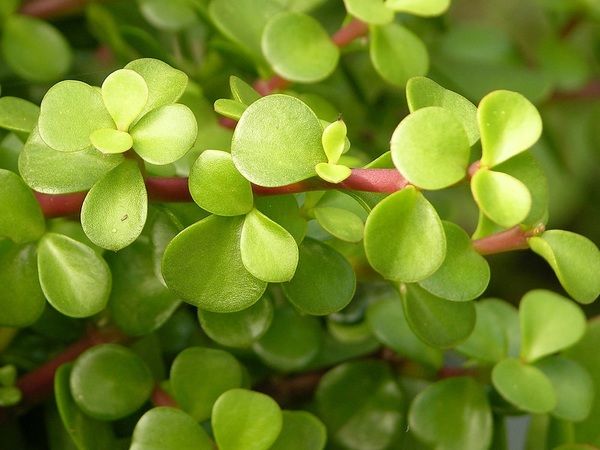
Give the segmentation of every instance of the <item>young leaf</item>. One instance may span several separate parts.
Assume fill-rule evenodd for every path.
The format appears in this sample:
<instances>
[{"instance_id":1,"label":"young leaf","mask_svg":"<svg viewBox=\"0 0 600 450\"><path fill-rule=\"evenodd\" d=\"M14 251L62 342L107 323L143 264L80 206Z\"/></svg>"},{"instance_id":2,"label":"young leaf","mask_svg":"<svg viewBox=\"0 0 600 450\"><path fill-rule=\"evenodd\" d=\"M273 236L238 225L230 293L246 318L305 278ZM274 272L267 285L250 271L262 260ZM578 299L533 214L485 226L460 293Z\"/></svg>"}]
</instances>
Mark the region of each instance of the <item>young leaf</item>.
<instances>
[{"instance_id":1,"label":"young leaf","mask_svg":"<svg viewBox=\"0 0 600 450\"><path fill-rule=\"evenodd\" d=\"M214 214L225 216L232 216L245 214L251 211L253 207L253 197L251 185L239 172L236 168L229 153L216 150L205 150L200 155L191 168L189 179L189 189L193 199L200 207Z\"/></svg>"},{"instance_id":2,"label":"young leaf","mask_svg":"<svg viewBox=\"0 0 600 450\"><path fill-rule=\"evenodd\" d=\"M323 148L330 164L337 164L341 156L344 152L346 143L347 128L343 120L336 120L324 128L322 139Z\"/></svg>"},{"instance_id":3,"label":"young leaf","mask_svg":"<svg viewBox=\"0 0 600 450\"><path fill-rule=\"evenodd\" d=\"M27 133L31 133L35 127L39 116L40 108L36 105L26 100L15 97L8 96L0 98L0 127L8 130Z\"/></svg>"},{"instance_id":4,"label":"young leaf","mask_svg":"<svg viewBox=\"0 0 600 450\"><path fill-rule=\"evenodd\" d=\"M164 254L162 268L165 281L168 287L183 299L204 310L223 313L240 311L249 307L260 299L266 288L266 283L256 278L244 268L240 251L240 239L244 218L239 216L235 217L210 216L191 226L180 233L170 242ZM191 247L194 251L190 252Z\"/></svg>"},{"instance_id":5,"label":"young leaf","mask_svg":"<svg viewBox=\"0 0 600 450\"><path fill-rule=\"evenodd\" d=\"M270 450L324 450L327 438L327 432L325 427L321 421L311 413L304 411L282 411L283 422L282 429L277 439Z\"/></svg>"},{"instance_id":6,"label":"young leaf","mask_svg":"<svg viewBox=\"0 0 600 450\"><path fill-rule=\"evenodd\" d=\"M482 153L482 164L489 167L495 166L528 149L539 139L542 131L542 120L535 106L519 93L502 90L498 90L489 94L482 99L478 108L478 122L481 135Z\"/></svg>"},{"instance_id":7,"label":"young leaf","mask_svg":"<svg viewBox=\"0 0 600 450\"><path fill-rule=\"evenodd\" d=\"M366 23L378 25L383 25L392 21L394 17L394 12L385 5L383 0L344 0L345 7L348 13Z\"/></svg>"},{"instance_id":8,"label":"young leaf","mask_svg":"<svg viewBox=\"0 0 600 450\"><path fill-rule=\"evenodd\" d=\"M63 314L70 317L89 317L103 310L107 303L111 287L111 273L104 259L88 246L66 236L54 233L46 233L38 245L38 268L40 283L43 291L50 304Z\"/></svg>"},{"instance_id":9,"label":"young leaf","mask_svg":"<svg viewBox=\"0 0 600 450\"><path fill-rule=\"evenodd\" d=\"M330 247L316 240L306 238L300 246L300 257L294 277L287 283L283 284L283 289L290 302L302 312L314 315L326 315L340 310L350 302L355 292L356 278L353 270L346 258Z\"/></svg>"},{"instance_id":10,"label":"young leaf","mask_svg":"<svg viewBox=\"0 0 600 450\"><path fill-rule=\"evenodd\" d=\"M128 150L133 146L133 141L131 136L127 132L116 130L113 128L104 128L102 129L98 129L91 133L90 138L91 144L98 150L103 153L108 154L123 153Z\"/></svg>"},{"instance_id":11,"label":"young leaf","mask_svg":"<svg viewBox=\"0 0 600 450\"><path fill-rule=\"evenodd\" d=\"M542 290L534 290L527 293L521 301L519 311L521 331L521 358L528 362L534 362L542 357L564 349L576 343L584 334L586 327L585 315L577 305L565 298L550 291Z\"/></svg>"},{"instance_id":12,"label":"young leaf","mask_svg":"<svg viewBox=\"0 0 600 450\"><path fill-rule=\"evenodd\" d=\"M393 133L391 140L391 153L394 164L403 175L413 184L422 188L432 190L445 188L461 180L466 176L470 153L469 140L462 124L450 110L435 106L418 109L403 119Z\"/></svg>"},{"instance_id":13,"label":"young leaf","mask_svg":"<svg viewBox=\"0 0 600 450\"><path fill-rule=\"evenodd\" d=\"M442 265L446 252L446 239L441 221L434 208L419 191L412 187L408 187L387 197L373 209L366 222L364 243L366 255L370 265L387 279L406 282L420 281L434 273Z\"/></svg>"},{"instance_id":14,"label":"young leaf","mask_svg":"<svg viewBox=\"0 0 600 450\"><path fill-rule=\"evenodd\" d=\"M326 160L321 141L323 131L320 121L311 109L301 101L293 97L285 95L271 95L257 100L246 109L235 129L231 145L231 152L235 165L245 178L259 186L280 186L296 182L315 175L315 165Z\"/></svg>"},{"instance_id":15,"label":"young leaf","mask_svg":"<svg viewBox=\"0 0 600 450\"><path fill-rule=\"evenodd\" d=\"M261 98L261 95L251 86L247 83L241 79L235 76L230 76L230 88L234 99L243 104L247 106L251 104L255 101Z\"/></svg>"},{"instance_id":16,"label":"young leaf","mask_svg":"<svg viewBox=\"0 0 600 450\"><path fill-rule=\"evenodd\" d=\"M310 83L320 81L329 76L336 68L339 58L339 50L331 40L327 32L317 20L308 15L295 12L283 12L270 19L263 30L261 45L264 56L275 72L286 79L297 82Z\"/></svg>"},{"instance_id":17,"label":"young leaf","mask_svg":"<svg viewBox=\"0 0 600 450\"><path fill-rule=\"evenodd\" d=\"M593 242L583 236L571 232L559 230L549 230L539 236L528 239L529 246L536 253L543 257L551 266L565 290L577 301L585 304L593 302L600 294L600 252Z\"/></svg>"},{"instance_id":18,"label":"young leaf","mask_svg":"<svg viewBox=\"0 0 600 450\"><path fill-rule=\"evenodd\" d=\"M81 221L84 231L93 243L103 248L115 251L122 249L133 242L140 234L145 224L147 213L147 196L144 182L136 162L132 160L125 160L100 179L89 191L82 206Z\"/></svg>"},{"instance_id":19,"label":"young leaf","mask_svg":"<svg viewBox=\"0 0 600 450\"><path fill-rule=\"evenodd\" d=\"M450 4L450 0L386 0L385 6L395 11L427 17L441 15L447 10Z\"/></svg>"},{"instance_id":20,"label":"young leaf","mask_svg":"<svg viewBox=\"0 0 600 450\"><path fill-rule=\"evenodd\" d=\"M107 109L114 121L119 131L127 131L129 127L132 123L139 115L148 101L148 87L143 77L136 72L129 69L120 69L110 74L104 81L102 85L102 98Z\"/></svg>"},{"instance_id":21,"label":"young leaf","mask_svg":"<svg viewBox=\"0 0 600 450\"><path fill-rule=\"evenodd\" d=\"M331 183L335 184L340 183L346 179L351 175L351 169L343 165L334 164L328 163L320 163L315 166L315 171L319 177Z\"/></svg>"},{"instance_id":22,"label":"young leaf","mask_svg":"<svg viewBox=\"0 0 600 450\"><path fill-rule=\"evenodd\" d=\"M245 110L247 106L238 101L229 99L219 99L215 101L214 106L215 112L221 115L235 120L239 120Z\"/></svg>"},{"instance_id":23,"label":"young leaf","mask_svg":"<svg viewBox=\"0 0 600 450\"><path fill-rule=\"evenodd\" d=\"M294 276L298 262L298 247L293 237L281 226L264 215L256 209L252 209L245 217L240 239L240 248L242 261L246 269L258 279L271 283L288 281Z\"/></svg>"},{"instance_id":24,"label":"young leaf","mask_svg":"<svg viewBox=\"0 0 600 450\"><path fill-rule=\"evenodd\" d=\"M276 402L271 398L264 394L243 389L232 389L220 396L213 407L212 426L219 450L268 450L276 440L282 429L282 413Z\"/></svg>"}]
</instances>

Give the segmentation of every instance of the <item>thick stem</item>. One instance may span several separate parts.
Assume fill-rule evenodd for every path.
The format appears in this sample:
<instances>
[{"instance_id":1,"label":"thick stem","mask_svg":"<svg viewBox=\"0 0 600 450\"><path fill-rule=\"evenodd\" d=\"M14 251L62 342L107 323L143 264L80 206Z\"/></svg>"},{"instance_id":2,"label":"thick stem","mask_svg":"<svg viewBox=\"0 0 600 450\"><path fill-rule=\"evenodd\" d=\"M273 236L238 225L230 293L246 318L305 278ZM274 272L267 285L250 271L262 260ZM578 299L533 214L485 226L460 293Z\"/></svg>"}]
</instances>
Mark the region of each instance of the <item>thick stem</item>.
<instances>
[{"instance_id":1,"label":"thick stem","mask_svg":"<svg viewBox=\"0 0 600 450\"><path fill-rule=\"evenodd\" d=\"M530 230L524 230L519 225L509 229L480 239L474 240L472 244L475 250L479 253L483 255L495 254L510 251L530 248L526 239L538 235L544 231L544 226L541 225Z\"/></svg>"},{"instance_id":2,"label":"thick stem","mask_svg":"<svg viewBox=\"0 0 600 450\"><path fill-rule=\"evenodd\" d=\"M171 407L178 408L179 406L176 401L172 398L170 394L165 391L159 384L156 384L153 392L151 396L152 403L156 406L166 406Z\"/></svg>"},{"instance_id":3,"label":"thick stem","mask_svg":"<svg viewBox=\"0 0 600 450\"><path fill-rule=\"evenodd\" d=\"M45 19L61 16L75 12L84 7L88 0L31 0L24 2L20 9L20 13L27 15Z\"/></svg>"}]
</instances>

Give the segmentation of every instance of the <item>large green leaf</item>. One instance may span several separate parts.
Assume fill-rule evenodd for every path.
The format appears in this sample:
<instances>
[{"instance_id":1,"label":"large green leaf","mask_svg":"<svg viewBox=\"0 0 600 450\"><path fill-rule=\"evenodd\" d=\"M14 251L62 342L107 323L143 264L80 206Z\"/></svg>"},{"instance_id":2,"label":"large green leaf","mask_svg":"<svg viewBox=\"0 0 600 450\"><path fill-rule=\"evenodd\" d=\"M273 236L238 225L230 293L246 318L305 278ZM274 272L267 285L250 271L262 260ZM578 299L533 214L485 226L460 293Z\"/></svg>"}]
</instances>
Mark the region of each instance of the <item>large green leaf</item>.
<instances>
[{"instance_id":1,"label":"large green leaf","mask_svg":"<svg viewBox=\"0 0 600 450\"><path fill-rule=\"evenodd\" d=\"M106 249L117 251L132 243L140 234L145 224L147 213L147 195L145 185L137 163L132 160L125 160L105 175L91 188L84 201L81 213L81 222L86 234L94 244Z\"/></svg>"},{"instance_id":2,"label":"large green leaf","mask_svg":"<svg viewBox=\"0 0 600 450\"><path fill-rule=\"evenodd\" d=\"M214 312L236 312L249 307L260 299L266 288L266 283L254 277L243 265L240 249L240 239L244 218L240 216L232 217L210 216L186 229L175 237L168 246L163 257L163 273L167 286L183 299L202 309Z\"/></svg>"},{"instance_id":3,"label":"large green leaf","mask_svg":"<svg viewBox=\"0 0 600 450\"><path fill-rule=\"evenodd\" d=\"M234 163L245 178L254 183L263 186L280 186L296 182L315 175L315 165L326 160L326 156L322 147L321 140L323 129L319 120L312 110L300 100L290 96L277 94L264 97L251 104L245 111L237 125L232 139L231 150Z\"/></svg>"},{"instance_id":4,"label":"large green leaf","mask_svg":"<svg viewBox=\"0 0 600 450\"><path fill-rule=\"evenodd\" d=\"M143 77L136 72L130 69L120 69L110 74L104 81L101 88L103 101L107 109L114 121L118 130L127 131L132 122L137 118L145 106L148 100L148 87Z\"/></svg>"},{"instance_id":5,"label":"large green leaf","mask_svg":"<svg viewBox=\"0 0 600 450\"><path fill-rule=\"evenodd\" d=\"M26 100L15 97L0 97L0 128L2 128L18 132L31 133L37 122L40 110L38 106Z\"/></svg>"},{"instance_id":6,"label":"large green leaf","mask_svg":"<svg viewBox=\"0 0 600 450\"><path fill-rule=\"evenodd\" d=\"M38 268L40 283L43 291L50 304L63 314L72 317L89 317L103 310L107 303L111 288L111 273L104 259L88 246L64 235L53 233L46 233L38 245Z\"/></svg>"},{"instance_id":7,"label":"large green leaf","mask_svg":"<svg viewBox=\"0 0 600 450\"><path fill-rule=\"evenodd\" d=\"M372 24L381 25L386 24L392 21L394 17L394 12L385 5L383 0L344 0L344 4L348 13L364 22Z\"/></svg>"},{"instance_id":8,"label":"large green leaf","mask_svg":"<svg viewBox=\"0 0 600 450\"><path fill-rule=\"evenodd\" d=\"M327 430L321 421L312 414L305 411L283 411L283 424L282 429L277 439L270 450L324 450L327 438Z\"/></svg>"},{"instance_id":9,"label":"large green leaf","mask_svg":"<svg viewBox=\"0 0 600 450\"><path fill-rule=\"evenodd\" d=\"M446 239L441 221L434 208L415 187L408 187L382 200L373 210L366 221L364 244L367 258L372 267L388 279L407 282L421 281L431 275L442 265L446 252Z\"/></svg>"},{"instance_id":10,"label":"large green leaf","mask_svg":"<svg viewBox=\"0 0 600 450\"><path fill-rule=\"evenodd\" d=\"M426 17L439 15L445 12L448 8L450 4L450 0L386 0L386 6L391 9L397 11Z\"/></svg>"}]
</instances>

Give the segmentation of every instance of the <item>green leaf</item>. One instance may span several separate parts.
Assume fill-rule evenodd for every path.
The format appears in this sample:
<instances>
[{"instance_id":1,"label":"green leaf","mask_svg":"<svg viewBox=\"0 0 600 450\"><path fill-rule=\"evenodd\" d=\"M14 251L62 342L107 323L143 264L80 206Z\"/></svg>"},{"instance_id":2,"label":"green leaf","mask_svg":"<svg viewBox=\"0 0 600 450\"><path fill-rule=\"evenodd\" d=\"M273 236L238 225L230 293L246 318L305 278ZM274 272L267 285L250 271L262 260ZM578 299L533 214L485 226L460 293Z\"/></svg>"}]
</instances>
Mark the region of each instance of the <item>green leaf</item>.
<instances>
[{"instance_id":1,"label":"green leaf","mask_svg":"<svg viewBox=\"0 0 600 450\"><path fill-rule=\"evenodd\" d=\"M307 227L307 223L305 219L301 214L296 199L294 195L279 195L277 196L268 196L255 198L255 207L269 218L283 226L294 238L298 244L303 240Z\"/></svg>"},{"instance_id":2,"label":"green leaf","mask_svg":"<svg viewBox=\"0 0 600 450\"><path fill-rule=\"evenodd\" d=\"M149 398L154 385L151 372L142 359L129 349L115 344L101 344L87 350L75 360L70 377L70 388L77 406L88 416L102 420L115 420L128 416L140 408Z\"/></svg>"},{"instance_id":3,"label":"green leaf","mask_svg":"<svg viewBox=\"0 0 600 450\"><path fill-rule=\"evenodd\" d=\"M410 428L416 436L439 450L488 450L492 440L493 428L492 414L484 388L473 379L465 377L460 377L439 381L430 385L418 394L411 405L409 415Z\"/></svg>"},{"instance_id":4,"label":"green leaf","mask_svg":"<svg viewBox=\"0 0 600 450\"><path fill-rule=\"evenodd\" d=\"M174 68L159 60L150 58L141 58L133 61L126 65L124 69L129 69L134 71L141 75L144 79L148 89L148 99L139 117L143 117L146 113L157 108L176 102L183 94L186 88L188 81L187 75L183 72Z\"/></svg>"},{"instance_id":5,"label":"green leaf","mask_svg":"<svg viewBox=\"0 0 600 450\"><path fill-rule=\"evenodd\" d=\"M0 97L0 127L8 130L27 133L31 133L35 127L39 116L40 108L36 105L26 100L15 97Z\"/></svg>"},{"instance_id":6,"label":"green leaf","mask_svg":"<svg viewBox=\"0 0 600 450\"><path fill-rule=\"evenodd\" d=\"M90 137L90 141L93 146L102 153L109 154L123 153L132 148L133 144L132 137L127 132L116 130L112 128L104 128L102 129L98 129L91 133Z\"/></svg>"},{"instance_id":7,"label":"green leaf","mask_svg":"<svg viewBox=\"0 0 600 450\"><path fill-rule=\"evenodd\" d=\"M490 269L486 260L474 250L471 240L465 231L457 225L444 221L443 223L447 244L446 256L440 268L431 276L419 282L423 288L435 295L453 301L468 301L477 298L484 292L488 285L490 277Z\"/></svg>"},{"instance_id":8,"label":"green leaf","mask_svg":"<svg viewBox=\"0 0 600 450\"><path fill-rule=\"evenodd\" d=\"M370 265L387 279L407 282L420 281L433 274L443 263L446 252L446 239L441 221L434 208L419 191L412 187L408 187L387 197L374 208L366 221L364 242L366 255Z\"/></svg>"},{"instance_id":9,"label":"green leaf","mask_svg":"<svg viewBox=\"0 0 600 450\"><path fill-rule=\"evenodd\" d=\"M356 283L356 277L352 267L346 258L332 248L316 240L306 238L300 246L300 257L294 277L287 283L283 284L285 294L292 304L305 313L315 315L326 315L340 310L350 303L355 291Z\"/></svg>"},{"instance_id":10,"label":"green leaf","mask_svg":"<svg viewBox=\"0 0 600 450\"><path fill-rule=\"evenodd\" d=\"M294 12L283 12L270 19L263 30L261 45L264 56L277 74L291 81L309 83L320 81L328 77L336 68L339 58L339 50L331 40L327 32L317 20L308 15Z\"/></svg>"},{"instance_id":11,"label":"green leaf","mask_svg":"<svg viewBox=\"0 0 600 450\"><path fill-rule=\"evenodd\" d=\"M556 394L557 400L557 404L552 413L553 416L566 421L578 422L587 418L591 411L594 399L594 382L588 371L575 361L557 355L540 360L534 365L546 375L552 384Z\"/></svg>"},{"instance_id":12,"label":"green leaf","mask_svg":"<svg viewBox=\"0 0 600 450\"><path fill-rule=\"evenodd\" d=\"M261 95L250 85L241 79L235 76L230 76L230 88L234 99L243 104L247 106L251 104L255 101L261 98Z\"/></svg>"},{"instance_id":13,"label":"green leaf","mask_svg":"<svg viewBox=\"0 0 600 450\"><path fill-rule=\"evenodd\" d=\"M325 127L322 136L322 145L329 163L335 165L345 150L346 142L347 128L343 120L337 120Z\"/></svg>"},{"instance_id":14,"label":"green leaf","mask_svg":"<svg viewBox=\"0 0 600 450\"><path fill-rule=\"evenodd\" d=\"M289 371L302 369L310 363L317 355L320 349L322 332L319 322L316 318L308 316L301 316L291 308L280 308L275 310L272 322L266 333L253 345L253 349L262 360L269 366L282 371Z\"/></svg>"},{"instance_id":15,"label":"green leaf","mask_svg":"<svg viewBox=\"0 0 600 450\"><path fill-rule=\"evenodd\" d=\"M40 238L45 230L45 222L39 205L31 191L19 176L8 170L0 169L0 237L7 237L17 243L22 243L34 241Z\"/></svg>"},{"instance_id":16,"label":"green leaf","mask_svg":"<svg viewBox=\"0 0 600 450\"><path fill-rule=\"evenodd\" d=\"M388 366L380 361L355 361L342 364L329 371L322 377L316 392L317 409L328 430L332 440L346 448L353 450L378 449L392 448L391 445L403 430L405 402L403 394Z\"/></svg>"},{"instance_id":17,"label":"green leaf","mask_svg":"<svg viewBox=\"0 0 600 450\"><path fill-rule=\"evenodd\" d=\"M327 438L327 431L324 425L317 417L310 413L305 411L283 411L283 424L282 429L277 439L270 450L324 450Z\"/></svg>"},{"instance_id":18,"label":"green leaf","mask_svg":"<svg viewBox=\"0 0 600 450\"><path fill-rule=\"evenodd\" d=\"M100 90L79 81L66 80L60 82L49 89L42 101L38 125L40 136L47 145L56 150L66 152L73 152L86 149L91 145L90 138L91 133L98 129L115 127L113 120L104 105Z\"/></svg>"},{"instance_id":19,"label":"green leaf","mask_svg":"<svg viewBox=\"0 0 600 450\"><path fill-rule=\"evenodd\" d=\"M256 341L263 336L271 324L273 316L273 307L271 301L265 296L248 308L241 311L229 313L215 313L198 309L198 316L202 329L211 339L220 344L225 346L237 348L248 348Z\"/></svg>"},{"instance_id":20,"label":"green leaf","mask_svg":"<svg viewBox=\"0 0 600 450\"><path fill-rule=\"evenodd\" d=\"M215 101L214 106L215 112L221 115L235 120L239 120L242 115L247 107L247 106L240 102L236 100L226 99L219 99Z\"/></svg>"},{"instance_id":21,"label":"green leaf","mask_svg":"<svg viewBox=\"0 0 600 450\"><path fill-rule=\"evenodd\" d=\"M140 11L146 20L158 29L165 30L171 32L176 32L189 27L198 21L194 7L194 3L188 0L171 0L167 2L160 0L138 0Z\"/></svg>"},{"instance_id":22,"label":"green leaf","mask_svg":"<svg viewBox=\"0 0 600 450\"><path fill-rule=\"evenodd\" d=\"M542 120L535 106L520 93L500 90L489 94L482 99L478 108L478 119L481 136L482 152L481 164L491 167L495 166L528 149L539 139L542 131Z\"/></svg>"},{"instance_id":23,"label":"green leaf","mask_svg":"<svg viewBox=\"0 0 600 450\"><path fill-rule=\"evenodd\" d=\"M68 43L55 27L44 21L23 15L14 14L8 17L3 25L2 49L4 58L8 66L21 77L36 82L43 82L58 79L68 70L71 64L72 56Z\"/></svg>"},{"instance_id":24,"label":"green leaf","mask_svg":"<svg viewBox=\"0 0 600 450\"><path fill-rule=\"evenodd\" d=\"M547 413L551 411L555 408L557 403L555 391L550 381L540 369L522 362L513 358L507 358L498 363L494 368L492 372L492 381L495 388L505 399L519 408L525 411L537 414Z\"/></svg>"},{"instance_id":25,"label":"green leaf","mask_svg":"<svg viewBox=\"0 0 600 450\"><path fill-rule=\"evenodd\" d=\"M372 332L381 343L391 348L400 355L421 363L433 368L438 369L442 366L442 352L438 349L430 346L417 337L410 327L405 316L400 298L390 298L369 305L367 312L367 319Z\"/></svg>"},{"instance_id":26,"label":"green leaf","mask_svg":"<svg viewBox=\"0 0 600 450\"><path fill-rule=\"evenodd\" d=\"M249 106L242 116L235 129L231 145L231 151L234 163L243 176L251 182L261 186L281 186L299 181L315 175L315 165L327 159L320 142L323 131L320 121L311 109L301 101L293 97L279 94L261 98Z\"/></svg>"},{"instance_id":27,"label":"green leaf","mask_svg":"<svg viewBox=\"0 0 600 450\"><path fill-rule=\"evenodd\" d=\"M145 224L147 213L147 195L144 182L136 162L132 160L126 160L105 175L91 188L84 201L81 213L81 223L86 234L94 244L106 249L117 251L131 244L140 234Z\"/></svg>"},{"instance_id":28,"label":"green leaf","mask_svg":"<svg viewBox=\"0 0 600 450\"><path fill-rule=\"evenodd\" d=\"M146 412L138 421L133 432L130 450L182 450L186 449L203 450L210 450L214 448L207 434L198 423L187 414L178 409L169 407L157 407Z\"/></svg>"},{"instance_id":29,"label":"green leaf","mask_svg":"<svg viewBox=\"0 0 600 450\"><path fill-rule=\"evenodd\" d=\"M412 184L422 188L432 190L444 188L456 183L465 177L469 161L470 149L468 137L462 124L450 110L435 106L420 108L403 119L393 133L391 140L391 152L394 165Z\"/></svg>"},{"instance_id":30,"label":"green leaf","mask_svg":"<svg viewBox=\"0 0 600 450\"><path fill-rule=\"evenodd\" d=\"M230 216L245 214L251 211L253 207L253 195L251 185L239 172L236 168L229 153L216 150L204 150L194 163L191 169L189 177L189 189L193 199L202 208L217 215Z\"/></svg>"},{"instance_id":31,"label":"green leaf","mask_svg":"<svg viewBox=\"0 0 600 450\"><path fill-rule=\"evenodd\" d=\"M429 58L427 50L423 42L414 34L406 28L394 23L383 26L370 26L370 55L374 68L384 80L394 85L403 87L411 77L425 75L429 67Z\"/></svg>"},{"instance_id":32,"label":"green leaf","mask_svg":"<svg viewBox=\"0 0 600 450\"><path fill-rule=\"evenodd\" d=\"M479 139L479 132L477 120L477 108L468 100L464 97L454 92L444 88L432 80L424 77L412 77L408 82L406 86L406 93L408 105L411 112L414 112L419 109L432 106L436 106L441 107L453 113L456 118L461 122L469 139L469 144L474 145Z\"/></svg>"},{"instance_id":33,"label":"green leaf","mask_svg":"<svg viewBox=\"0 0 600 450\"><path fill-rule=\"evenodd\" d=\"M235 217L210 216L184 230L171 241L166 250L163 259L163 273L167 286L183 299L204 310L223 313L240 311L257 302L266 289L266 283L256 278L244 268L240 251L240 239L244 218L239 216ZM194 251L190 252L191 247Z\"/></svg>"},{"instance_id":34,"label":"green leaf","mask_svg":"<svg viewBox=\"0 0 600 450\"><path fill-rule=\"evenodd\" d=\"M353 212L340 208L325 206L314 208L313 210L315 217L321 226L328 232L337 238L343 241L355 243L359 242L363 239L364 229L363 219Z\"/></svg>"},{"instance_id":35,"label":"green leaf","mask_svg":"<svg viewBox=\"0 0 600 450\"><path fill-rule=\"evenodd\" d=\"M521 358L528 362L534 362L542 357L564 349L576 343L584 334L586 327L585 315L577 305L565 298L550 291L542 290L534 290L527 293L521 301L519 311L521 331Z\"/></svg>"},{"instance_id":36,"label":"green leaf","mask_svg":"<svg viewBox=\"0 0 600 450\"><path fill-rule=\"evenodd\" d=\"M50 304L63 314L70 317L89 317L103 310L107 303L111 288L111 273L105 261L91 248L69 237L54 233L46 233L38 245L38 268L40 283L43 291Z\"/></svg>"},{"instance_id":37,"label":"green leaf","mask_svg":"<svg viewBox=\"0 0 600 450\"><path fill-rule=\"evenodd\" d=\"M174 398L182 409L192 416L196 421L200 422L210 418L213 406L219 396L228 390L241 387L242 383L242 368L238 361L230 354L222 350L198 347L188 347L177 356L173 362L170 373L170 385ZM197 383L200 378L202 383Z\"/></svg>"},{"instance_id":38,"label":"green leaf","mask_svg":"<svg viewBox=\"0 0 600 450\"><path fill-rule=\"evenodd\" d=\"M266 282L282 282L291 280L298 264L298 247L293 237L280 225L270 219L256 209L252 209L245 217L240 238L240 248L242 261L246 269L255 277Z\"/></svg>"},{"instance_id":39,"label":"green leaf","mask_svg":"<svg viewBox=\"0 0 600 450\"><path fill-rule=\"evenodd\" d=\"M435 16L443 14L448 8L450 4L450 0L386 0L385 5L389 8L396 11L426 17Z\"/></svg>"},{"instance_id":40,"label":"green leaf","mask_svg":"<svg viewBox=\"0 0 600 450\"><path fill-rule=\"evenodd\" d=\"M192 112L187 106L180 104L173 104L157 108L144 115L133 127L130 132L133 142L133 148L144 160L153 164L162 165L171 163L183 157L191 148L196 140L198 129L196 120Z\"/></svg>"},{"instance_id":41,"label":"green leaf","mask_svg":"<svg viewBox=\"0 0 600 450\"><path fill-rule=\"evenodd\" d=\"M344 0L345 7L348 13L366 23L380 25L386 24L392 21L394 17L394 12L385 5L383 0Z\"/></svg>"},{"instance_id":42,"label":"green leaf","mask_svg":"<svg viewBox=\"0 0 600 450\"><path fill-rule=\"evenodd\" d=\"M114 121L119 131L127 131L129 127L142 111L148 100L148 87L143 77L133 70L127 69L120 69L110 74L104 81L102 85L102 98L107 109Z\"/></svg>"},{"instance_id":43,"label":"green leaf","mask_svg":"<svg viewBox=\"0 0 600 450\"><path fill-rule=\"evenodd\" d=\"M417 336L429 345L440 348L446 348L453 347L466 340L472 332L475 326L476 318L475 308L473 302L453 302L434 296L417 285L412 284L406 286L402 293L402 298L405 316L408 323Z\"/></svg>"},{"instance_id":44,"label":"green leaf","mask_svg":"<svg viewBox=\"0 0 600 450\"><path fill-rule=\"evenodd\" d=\"M552 268L564 289L577 301L585 304L593 302L600 294L600 252L593 242L583 236L568 231L556 230L549 230L536 237L528 239L529 246L536 253L544 258Z\"/></svg>"},{"instance_id":45,"label":"green leaf","mask_svg":"<svg viewBox=\"0 0 600 450\"><path fill-rule=\"evenodd\" d=\"M18 246L0 242L0 284L1 288L0 293L0 326L15 327L26 327L35 322L41 315L45 307L45 300L38 279L35 245L31 244Z\"/></svg>"},{"instance_id":46,"label":"green leaf","mask_svg":"<svg viewBox=\"0 0 600 450\"><path fill-rule=\"evenodd\" d=\"M315 166L315 171L319 177L331 183L340 183L346 179L351 175L351 169L343 165L334 164L328 163L320 163Z\"/></svg>"},{"instance_id":47,"label":"green leaf","mask_svg":"<svg viewBox=\"0 0 600 450\"><path fill-rule=\"evenodd\" d=\"M471 188L474 199L484 214L493 221L503 227L508 228L523 222L530 212L532 203L531 195L524 183L508 174L484 169L478 169L471 180Z\"/></svg>"},{"instance_id":48,"label":"green leaf","mask_svg":"<svg viewBox=\"0 0 600 450\"><path fill-rule=\"evenodd\" d=\"M16 12L20 5L20 0L4 0L0 5L0 22L4 22L9 16Z\"/></svg>"},{"instance_id":49,"label":"green leaf","mask_svg":"<svg viewBox=\"0 0 600 450\"><path fill-rule=\"evenodd\" d=\"M219 450L268 450L276 440L282 429L282 413L276 402L271 398L264 394L243 389L232 389L220 396L213 407L212 427Z\"/></svg>"}]
</instances>

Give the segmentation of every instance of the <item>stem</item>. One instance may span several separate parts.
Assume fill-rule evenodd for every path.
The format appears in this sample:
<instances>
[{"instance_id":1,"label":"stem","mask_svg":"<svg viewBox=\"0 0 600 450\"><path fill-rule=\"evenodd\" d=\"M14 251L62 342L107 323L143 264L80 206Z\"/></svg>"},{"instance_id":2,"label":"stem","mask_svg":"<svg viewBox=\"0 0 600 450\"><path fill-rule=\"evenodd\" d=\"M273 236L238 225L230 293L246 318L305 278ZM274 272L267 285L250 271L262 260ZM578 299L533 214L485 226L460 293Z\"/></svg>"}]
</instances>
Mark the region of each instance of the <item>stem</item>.
<instances>
[{"instance_id":1,"label":"stem","mask_svg":"<svg viewBox=\"0 0 600 450\"><path fill-rule=\"evenodd\" d=\"M179 406L176 401L172 398L170 394L165 391L159 384L156 384L153 392L151 396L151 400L154 406L166 406L176 408L180 407Z\"/></svg>"},{"instance_id":2,"label":"stem","mask_svg":"<svg viewBox=\"0 0 600 450\"><path fill-rule=\"evenodd\" d=\"M572 91L557 91L553 93L549 100L550 101L557 101L580 100L598 100L600 97L600 80L592 80L578 90Z\"/></svg>"},{"instance_id":3,"label":"stem","mask_svg":"<svg viewBox=\"0 0 600 450\"><path fill-rule=\"evenodd\" d=\"M52 18L75 12L85 6L88 0L29 0L22 5L20 9L21 14L27 15L44 19Z\"/></svg>"},{"instance_id":4,"label":"stem","mask_svg":"<svg viewBox=\"0 0 600 450\"><path fill-rule=\"evenodd\" d=\"M472 244L475 250L482 255L486 255L499 253L530 248L526 239L541 234L544 230L544 226L541 225L530 230L524 230L519 225L509 229L480 239L474 240Z\"/></svg>"}]
</instances>

